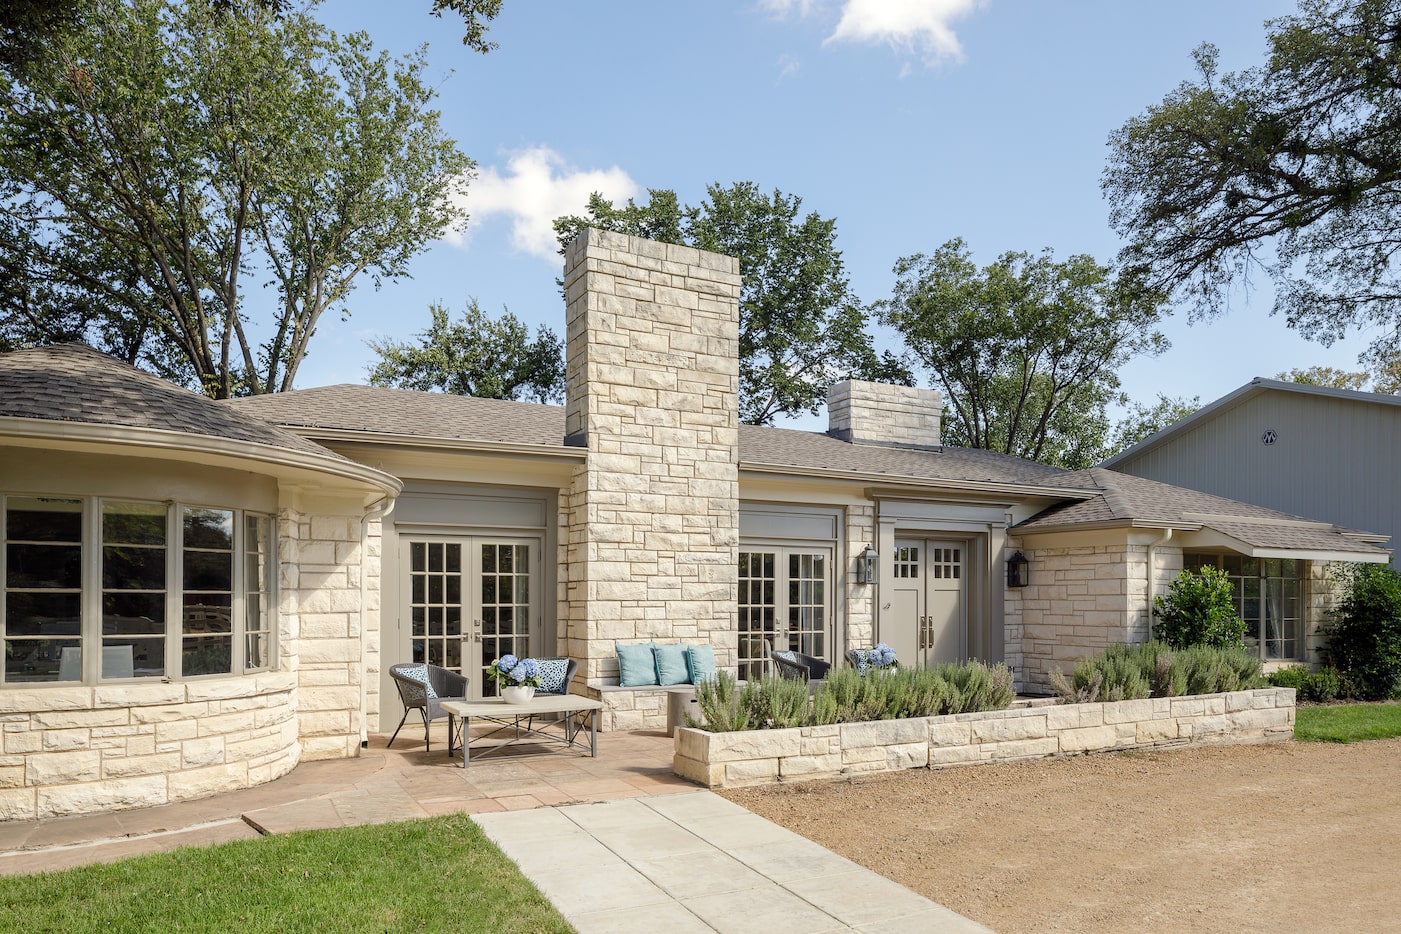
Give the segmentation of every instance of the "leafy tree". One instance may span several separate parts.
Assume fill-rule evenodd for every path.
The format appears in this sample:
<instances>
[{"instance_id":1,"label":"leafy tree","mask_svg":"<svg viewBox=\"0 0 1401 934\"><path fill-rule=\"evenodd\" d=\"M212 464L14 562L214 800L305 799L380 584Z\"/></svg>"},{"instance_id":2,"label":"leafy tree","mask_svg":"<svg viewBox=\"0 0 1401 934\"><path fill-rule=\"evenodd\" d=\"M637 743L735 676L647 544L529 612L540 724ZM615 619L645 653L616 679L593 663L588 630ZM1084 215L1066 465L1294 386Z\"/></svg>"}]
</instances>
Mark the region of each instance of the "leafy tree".
<instances>
[{"instance_id":1,"label":"leafy tree","mask_svg":"<svg viewBox=\"0 0 1401 934\"><path fill-rule=\"evenodd\" d=\"M912 354L930 373L945 395L944 436L949 443L998 451L1073 469L1089 466L1101 458L1108 429L1107 404L1121 398L1117 369L1135 355L1160 353L1168 342L1153 329L1163 314L1159 295L1119 277L1087 255L1076 255L1060 263L1050 254L1006 253L990 266L978 270L962 240L955 238L930 255L917 254L898 260L893 298L880 304L882 318L901 333Z\"/></svg>"},{"instance_id":2,"label":"leafy tree","mask_svg":"<svg viewBox=\"0 0 1401 934\"><path fill-rule=\"evenodd\" d=\"M1189 400L1184 397L1170 397L1158 393L1157 402L1152 405L1135 404L1115 426L1110 446L1113 452L1123 451L1193 413L1201 407L1199 395Z\"/></svg>"},{"instance_id":3,"label":"leafy tree","mask_svg":"<svg viewBox=\"0 0 1401 934\"><path fill-rule=\"evenodd\" d=\"M1344 588L1343 598L1334 612L1335 623L1329 634L1329 655L1342 673L1351 692L1367 699L1382 699L1401 696L1401 574L1385 565L1360 564L1346 567L1340 574Z\"/></svg>"},{"instance_id":4,"label":"leafy tree","mask_svg":"<svg viewBox=\"0 0 1401 934\"><path fill-rule=\"evenodd\" d=\"M419 344L373 341L369 344L381 360L370 369L369 383L377 385L489 398L545 402L563 399L565 382L562 342L552 331L542 326L532 342L526 325L507 311L496 321L481 311L475 299L470 299L459 323L450 321L447 309L437 304L430 306L432 321L428 329L418 334Z\"/></svg>"},{"instance_id":5,"label":"leafy tree","mask_svg":"<svg viewBox=\"0 0 1401 934\"><path fill-rule=\"evenodd\" d=\"M229 3L226 10L208 0L96 0L80 25L24 70L23 80L0 77L0 277L0 305L11 341L45 341L78 337L216 397L289 389L320 320L328 310L340 309L362 272L377 282L405 274L409 261L461 217L448 195L461 189L470 163L441 131L421 53L394 63L361 33L338 38L301 11L276 15L261 4ZM269 312L250 312L245 282L269 286Z\"/></svg>"},{"instance_id":6,"label":"leafy tree","mask_svg":"<svg viewBox=\"0 0 1401 934\"><path fill-rule=\"evenodd\" d=\"M1364 358L1376 358L1397 347L1401 312L1401 283L1395 261L1401 242L1401 79L1401 15L1394 0L1301 0L1298 14L1267 22L1269 57L1265 64L1236 73L1219 73L1216 48L1204 44L1195 53L1198 74L1111 136L1112 155L1103 180L1115 229L1129 241L1120 259L1155 285L1193 301L1195 316L1216 315L1232 282L1246 281L1253 268L1265 271L1275 280L1275 311L1307 337L1329 344L1351 329L1372 326L1382 331Z\"/></svg>"},{"instance_id":7,"label":"leafy tree","mask_svg":"<svg viewBox=\"0 0 1401 934\"><path fill-rule=\"evenodd\" d=\"M1346 371L1329 366L1320 365L1306 368L1297 368L1277 374L1275 379L1282 381L1314 386L1360 391L1366 390L1370 377L1364 372Z\"/></svg>"},{"instance_id":8,"label":"leafy tree","mask_svg":"<svg viewBox=\"0 0 1401 934\"><path fill-rule=\"evenodd\" d=\"M1210 566L1203 566L1196 570L1183 569L1173 581L1166 596L1156 596L1154 603L1156 623L1152 634L1174 648L1202 645L1225 647L1242 646L1247 624L1238 616L1232 583L1224 570Z\"/></svg>"},{"instance_id":9,"label":"leafy tree","mask_svg":"<svg viewBox=\"0 0 1401 934\"><path fill-rule=\"evenodd\" d=\"M832 381L847 377L909 383L909 372L893 355L877 356L865 327L865 314L848 281L840 253L835 246L835 220L810 213L800 218L801 198L776 190L768 196L751 182L739 182L727 187L712 183L700 207L682 206L673 190L649 190L649 203L616 206L596 193L590 197L584 216L565 216L554 221L562 249L583 227L594 227L721 253L739 258L742 281L740 305L740 418L746 424L770 424L775 417L817 412Z\"/></svg>"}]
</instances>

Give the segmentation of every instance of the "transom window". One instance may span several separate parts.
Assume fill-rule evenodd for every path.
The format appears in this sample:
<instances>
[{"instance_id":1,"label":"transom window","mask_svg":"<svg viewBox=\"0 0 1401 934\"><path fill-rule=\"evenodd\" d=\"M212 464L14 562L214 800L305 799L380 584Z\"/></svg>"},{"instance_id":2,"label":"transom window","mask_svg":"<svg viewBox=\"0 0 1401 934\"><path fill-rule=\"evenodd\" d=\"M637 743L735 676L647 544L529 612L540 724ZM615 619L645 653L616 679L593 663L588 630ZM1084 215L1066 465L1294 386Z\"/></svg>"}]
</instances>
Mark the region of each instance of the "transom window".
<instances>
[{"instance_id":1,"label":"transom window","mask_svg":"<svg viewBox=\"0 0 1401 934\"><path fill-rule=\"evenodd\" d=\"M1262 559L1233 554L1184 553L1184 568L1195 570L1205 565L1223 568L1232 582L1238 613L1247 625L1244 642L1265 660L1299 660L1303 658L1305 645L1303 606L1305 561L1291 559L1269 558Z\"/></svg>"},{"instance_id":2,"label":"transom window","mask_svg":"<svg viewBox=\"0 0 1401 934\"><path fill-rule=\"evenodd\" d=\"M0 607L0 627L5 647L2 683L78 682L197 677L267 669L271 665L275 555L272 517L239 510L113 499L16 495L0 497L0 522L5 544L0 570L4 586Z\"/></svg>"}]
</instances>

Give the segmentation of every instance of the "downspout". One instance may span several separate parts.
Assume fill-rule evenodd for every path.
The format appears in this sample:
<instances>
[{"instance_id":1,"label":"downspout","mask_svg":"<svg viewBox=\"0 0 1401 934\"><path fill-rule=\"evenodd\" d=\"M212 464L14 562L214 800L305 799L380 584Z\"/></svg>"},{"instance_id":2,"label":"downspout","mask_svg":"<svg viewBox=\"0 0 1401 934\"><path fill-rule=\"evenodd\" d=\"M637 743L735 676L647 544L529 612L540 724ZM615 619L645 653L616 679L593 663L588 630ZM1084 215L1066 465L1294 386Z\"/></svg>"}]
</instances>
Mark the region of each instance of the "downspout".
<instances>
[{"instance_id":1,"label":"downspout","mask_svg":"<svg viewBox=\"0 0 1401 934\"><path fill-rule=\"evenodd\" d=\"M1148 635L1150 642L1153 636L1154 622L1153 612L1155 603L1156 589L1155 567L1156 549L1171 540L1174 530L1170 528L1166 528L1162 536L1148 545L1147 554L1147 613Z\"/></svg>"},{"instance_id":2,"label":"downspout","mask_svg":"<svg viewBox=\"0 0 1401 934\"><path fill-rule=\"evenodd\" d=\"M367 700L367 677L368 669L366 653L366 625L367 617L366 608L368 584L368 576L366 572L366 562L368 554L368 527L369 523L382 517L391 509L395 502L395 496L385 495L363 514L360 521L361 556L359 615L361 636L360 711L360 745L362 749L368 747L368 734L366 704ZM383 634L381 625L379 644L383 652Z\"/></svg>"}]
</instances>

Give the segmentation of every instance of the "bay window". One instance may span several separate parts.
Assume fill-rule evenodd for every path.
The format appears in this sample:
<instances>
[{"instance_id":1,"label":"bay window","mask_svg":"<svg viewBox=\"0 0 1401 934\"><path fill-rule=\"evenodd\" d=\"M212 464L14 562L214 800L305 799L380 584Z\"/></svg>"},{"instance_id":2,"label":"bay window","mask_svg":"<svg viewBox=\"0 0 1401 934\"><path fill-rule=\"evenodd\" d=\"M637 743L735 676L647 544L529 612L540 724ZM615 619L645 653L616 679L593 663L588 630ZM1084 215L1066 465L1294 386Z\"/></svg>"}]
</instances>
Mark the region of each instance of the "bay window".
<instances>
[{"instance_id":1,"label":"bay window","mask_svg":"<svg viewBox=\"0 0 1401 934\"><path fill-rule=\"evenodd\" d=\"M1306 564L1303 560L1276 558L1257 558L1235 554L1185 553L1184 568L1195 570L1205 565L1222 568L1231 580L1238 614L1246 623L1245 644L1263 660L1302 660L1304 656L1304 576Z\"/></svg>"},{"instance_id":2,"label":"bay window","mask_svg":"<svg viewBox=\"0 0 1401 934\"><path fill-rule=\"evenodd\" d=\"M187 678L264 670L270 666L275 555L272 517L235 509L90 497L10 496L0 497L0 523L5 545L0 562L0 625L6 656L0 680L5 684Z\"/></svg>"}]
</instances>

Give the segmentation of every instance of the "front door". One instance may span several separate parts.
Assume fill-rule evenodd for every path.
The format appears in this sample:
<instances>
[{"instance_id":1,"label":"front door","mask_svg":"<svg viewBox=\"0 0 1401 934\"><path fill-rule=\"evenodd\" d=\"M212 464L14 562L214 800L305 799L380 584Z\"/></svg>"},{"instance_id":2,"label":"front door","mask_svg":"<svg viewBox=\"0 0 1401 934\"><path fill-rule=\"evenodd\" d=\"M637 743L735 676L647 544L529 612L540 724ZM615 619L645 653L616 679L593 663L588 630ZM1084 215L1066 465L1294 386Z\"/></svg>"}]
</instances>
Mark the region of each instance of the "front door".
<instances>
[{"instance_id":1,"label":"front door","mask_svg":"<svg viewBox=\"0 0 1401 934\"><path fill-rule=\"evenodd\" d=\"M496 686L486 681L485 671L497 658L510 653L524 658L537 649L539 614L539 540L470 536L403 539L402 567L406 569L407 585L403 590L405 604L401 617L410 623L411 659L459 671L469 678L469 696L475 699L497 695Z\"/></svg>"},{"instance_id":2,"label":"front door","mask_svg":"<svg viewBox=\"0 0 1401 934\"><path fill-rule=\"evenodd\" d=\"M952 541L896 539L891 584L891 631L882 633L882 639L896 650L897 659L902 665L926 668L942 662L960 661L967 657L965 602L967 548L965 543Z\"/></svg>"}]
</instances>

